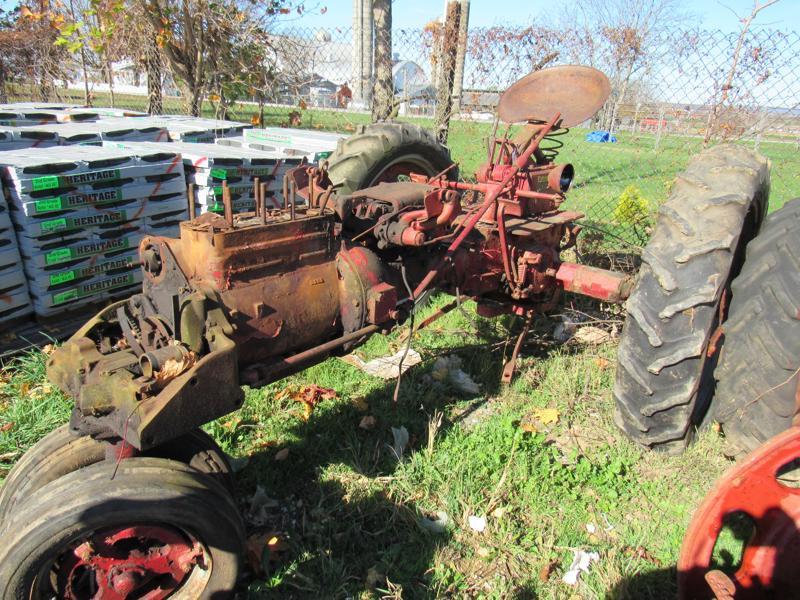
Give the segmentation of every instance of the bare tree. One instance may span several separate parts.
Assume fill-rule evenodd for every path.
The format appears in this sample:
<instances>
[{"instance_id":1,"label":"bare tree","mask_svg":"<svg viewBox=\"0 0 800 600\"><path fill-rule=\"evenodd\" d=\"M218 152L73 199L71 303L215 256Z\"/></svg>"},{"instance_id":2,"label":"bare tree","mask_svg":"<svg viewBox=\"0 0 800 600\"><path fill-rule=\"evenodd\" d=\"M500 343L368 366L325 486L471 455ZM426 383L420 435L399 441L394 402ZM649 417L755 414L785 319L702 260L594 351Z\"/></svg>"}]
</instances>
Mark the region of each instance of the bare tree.
<instances>
[{"instance_id":1,"label":"bare tree","mask_svg":"<svg viewBox=\"0 0 800 600\"><path fill-rule=\"evenodd\" d=\"M707 119L703 143L704 147L708 145L716 128L721 111L728 101L739 66L742 52L748 32L753 22L761 11L777 3L780 0L768 0L762 1L754 0L750 14L744 18L740 17L741 29L731 59L731 63L724 81L719 90L715 89L715 96Z\"/></svg>"},{"instance_id":2,"label":"bare tree","mask_svg":"<svg viewBox=\"0 0 800 600\"><path fill-rule=\"evenodd\" d=\"M578 0L576 4L576 19L578 28L583 30L583 34L578 37L586 43L582 49L589 55L587 62L606 71L612 83L612 93L610 111L607 104L604 127L613 130L620 107L625 100L633 78L642 71L647 69L657 57L657 52L665 50L659 43L662 33L668 28L684 22L691 16L684 9L684 0Z\"/></svg>"}]
</instances>

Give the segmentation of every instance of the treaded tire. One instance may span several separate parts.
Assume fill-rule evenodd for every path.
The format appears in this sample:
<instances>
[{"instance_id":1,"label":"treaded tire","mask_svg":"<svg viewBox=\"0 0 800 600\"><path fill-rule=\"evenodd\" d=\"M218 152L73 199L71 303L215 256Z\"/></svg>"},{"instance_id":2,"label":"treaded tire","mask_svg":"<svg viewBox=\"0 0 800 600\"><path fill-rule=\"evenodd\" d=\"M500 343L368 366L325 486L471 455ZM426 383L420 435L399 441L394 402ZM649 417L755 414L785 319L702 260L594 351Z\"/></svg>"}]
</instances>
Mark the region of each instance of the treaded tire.
<instances>
[{"instance_id":1,"label":"treaded tire","mask_svg":"<svg viewBox=\"0 0 800 600\"><path fill-rule=\"evenodd\" d=\"M66 475L46 485L0 529L4 544L0 545L0 600L18 600L31 598L33 586L46 567L74 542L106 528L149 524L170 526L192 536L200 542L210 556L212 565L208 579L199 589L177 590L169 597L177 599L220 599L232 596L240 568L245 530L235 502L225 488L211 478L179 462L162 459L136 457L122 461L113 479L114 463L100 463Z\"/></svg>"},{"instance_id":2,"label":"treaded tire","mask_svg":"<svg viewBox=\"0 0 800 600\"><path fill-rule=\"evenodd\" d=\"M769 161L740 146L724 145L709 149L692 159L684 173L678 176L669 198L659 209L655 230L642 255L642 265L634 288L627 302L628 317L620 340L614 396L616 402L615 421L628 437L642 446L679 454L690 440L695 425L704 417L713 389L710 367L714 361L706 361L709 338L717 327L720 300L741 262L744 247L757 232L766 210L769 192Z\"/></svg>"},{"instance_id":3,"label":"treaded tire","mask_svg":"<svg viewBox=\"0 0 800 600\"><path fill-rule=\"evenodd\" d=\"M19 503L45 485L68 474L105 460L105 445L87 436L76 436L70 433L68 426L64 425L52 431L26 452L12 469L0 490L0 525ZM199 471L213 476L229 489L233 489L232 470L224 453L209 435L198 428L172 441L147 451L145 456L174 459L184 463Z\"/></svg>"},{"instance_id":4,"label":"treaded tire","mask_svg":"<svg viewBox=\"0 0 800 600\"><path fill-rule=\"evenodd\" d=\"M726 455L740 457L790 427L796 410L795 397L798 387L798 370L800 366L800 199L795 199L768 216L760 233L747 247L745 264L732 285L733 295L727 320L724 325L725 342L714 374L717 384L712 415L721 424L727 440Z\"/></svg>"},{"instance_id":5,"label":"treaded tire","mask_svg":"<svg viewBox=\"0 0 800 600\"><path fill-rule=\"evenodd\" d=\"M382 180L396 180L396 177L382 178L399 165L405 163L414 169L398 169L406 173L412 171L431 176L441 172L452 164L449 149L437 141L431 132L417 125L395 122L386 122L359 127L356 134L339 141L337 148L328 160L328 171L331 181L337 188L337 192L344 195L375 185ZM458 179L458 169L454 168L446 174L449 179Z\"/></svg>"}]
</instances>

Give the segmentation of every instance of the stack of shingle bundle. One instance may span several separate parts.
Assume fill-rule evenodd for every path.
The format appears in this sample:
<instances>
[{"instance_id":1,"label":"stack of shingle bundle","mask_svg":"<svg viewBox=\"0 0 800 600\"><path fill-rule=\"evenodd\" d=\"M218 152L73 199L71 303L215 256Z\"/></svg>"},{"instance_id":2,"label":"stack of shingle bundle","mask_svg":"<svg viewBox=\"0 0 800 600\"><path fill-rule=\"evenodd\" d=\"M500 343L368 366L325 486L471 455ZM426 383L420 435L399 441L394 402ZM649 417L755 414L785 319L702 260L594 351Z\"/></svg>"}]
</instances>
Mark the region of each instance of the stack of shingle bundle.
<instances>
[{"instance_id":1,"label":"stack of shingle bundle","mask_svg":"<svg viewBox=\"0 0 800 600\"><path fill-rule=\"evenodd\" d=\"M31 304L25 276L20 259L16 238L5 200L0 195L0 324L32 312Z\"/></svg>"},{"instance_id":2,"label":"stack of shingle bundle","mask_svg":"<svg viewBox=\"0 0 800 600\"><path fill-rule=\"evenodd\" d=\"M63 148L25 150L0 154L3 182L35 312L40 316L48 316L66 307L74 307L106 299L121 290L125 292L142 281L137 256L138 243L146 235L178 236L180 221L187 219L185 179L180 155L173 150L158 149L140 150L87 146L72 146L67 153Z\"/></svg>"},{"instance_id":3,"label":"stack of shingle bundle","mask_svg":"<svg viewBox=\"0 0 800 600\"><path fill-rule=\"evenodd\" d=\"M172 142L167 144L153 144L121 143L123 147L135 150L171 149L181 154L188 185L193 183L196 213L200 214L211 211L220 213L224 211L222 193L223 183L226 182L231 194L233 212L246 212L255 210L255 178L266 185L265 203L268 208L281 206L284 200L282 192L283 178L287 171L301 164L301 158L280 156L275 154L256 150L213 144Z\"/></svg>"}]
</instances>

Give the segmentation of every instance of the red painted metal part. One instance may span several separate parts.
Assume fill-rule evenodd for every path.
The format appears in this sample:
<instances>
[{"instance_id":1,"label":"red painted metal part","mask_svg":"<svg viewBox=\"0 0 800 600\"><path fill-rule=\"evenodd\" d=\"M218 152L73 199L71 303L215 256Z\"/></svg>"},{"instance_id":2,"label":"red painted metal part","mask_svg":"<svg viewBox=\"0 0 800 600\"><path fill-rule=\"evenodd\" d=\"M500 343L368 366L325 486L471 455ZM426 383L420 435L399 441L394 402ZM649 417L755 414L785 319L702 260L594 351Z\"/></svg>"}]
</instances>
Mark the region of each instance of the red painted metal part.
<instances>
[{"instance_id":1,"label":"red painted metal part","mask_svg":"<svg viewBox=\"0 0 800 600\"><path fill-rule=\"evenodd\" d=\"M608 302L620 302L628 297L633 284L633 278L624 274L568 262L560 263L555 276L566 291L577 293Z\"/></svg>"},{"instance_id":2,"label":"red painted metal part","mask_svg":"<svg viewBox=\"0 0 800 600\"><path fill-rule=\"evenodd\" d=\"M445 253L417 286L412 297L419 298L439 274L442 268L451 260L452 256L488 210L496 203L500 195L512 181L517 173L528 165L531 157L538 148L540 143L560 120L560 113L556 113L539 131L526 149L519 157L511 169L505 175L501 181L492 185L487 185L487 192L483 202L477 210L469 216L459 234L451 243ZM444 181L435 181L436 184L446 185Z\"/></svg>"},{"instance_id":3,"label":"red painted metal part","mask_svg":"<svg viewBox=\"0 0 800 600\"><path fill-rule=\"evenodd\" d=\"M180 531L162 525L138 525L129 527L111 528L96 532L65 553L58 563L56 577L60 597L70 600L125 600L135 598L141 600L160 600L166 598L179 589L187 579L195 566L202 563L203 551L198 542L188 540Z\"/></svg>"},{"instance_id":4,"label":"red painted metal part","mask_svg":"<svg viewBox=\"0 0 800 600\"><path fill-rule=\"evenodd\" d=\"M780 469L800 457L800 426L796 425L773 439L752 453L721 479L696 512L684 540L678 565L679 597L684 600L714 598L705 576L712 570L711 560L715 545L728 515L741 512L749 516L755 524L755 531L744 547L740 568L729 578L736 588L733 596L738 600L753 598L780 598L797 597L800 581L800 488L790 487L779 481L777 475Z\"/></svg>"}]
</instances>

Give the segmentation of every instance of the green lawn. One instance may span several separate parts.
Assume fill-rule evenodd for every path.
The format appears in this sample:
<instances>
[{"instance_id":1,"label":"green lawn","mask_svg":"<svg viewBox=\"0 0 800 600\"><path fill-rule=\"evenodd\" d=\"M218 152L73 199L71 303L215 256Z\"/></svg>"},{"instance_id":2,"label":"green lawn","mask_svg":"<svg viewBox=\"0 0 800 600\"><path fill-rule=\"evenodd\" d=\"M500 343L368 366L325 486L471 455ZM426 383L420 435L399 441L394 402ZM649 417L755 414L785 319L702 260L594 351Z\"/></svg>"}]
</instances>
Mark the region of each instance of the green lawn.
<instances>
[{"instance_id":1,"label":"green lawn","mask_svg":"<svg viewBox=\"0 0 800 600\"><path fill-rule=\"evenodd\" d=\"M556 321L541 317L513 385L506 388L497 383L510 336L521 325L512 319L486 320L477 317L469 304L463 312L455 311L420 333L413 345L425 359L403 377L398 406L392 406L393 383L367 376L337 357L262 390L247 390L247 402L240 411L207 426L225 450L245 463L238 475L239 500L245 514L258 487L276 502L267 505L259 526L251 524L250 532L276 531L288 542L288 551L268 576L242 582L247 598L669 598L674 597L674 567L685 527L695 506L727 466L717 434L707 430L683 457L670 457L644 452L629 442L613 427L611 389L615 366L615 345L554 344L549 334ZM43 379L43 354L33 354L6 368L0 380L0 475L4 475L27 447L69 415L69 403ZM454 354L462 358L462 368L481 386L478 394L463 394L434 368L435 358ZM573 589L560 580L572 560L572 549L596 550L601 558ZM302 404L285 392L313 384L334 389L337 398L321 402L306 421ZM367 360L399 349L396 332L388 337L374 337L358 351ZM411 441L399 461L392 450L392 428L406 427ZM469 516L485 517L487 527L481 534L470 527ZM447 523L440 532L429 531L431 521L446 513ZM359 427L366 415L375 419L372 430ZM425 313L448 301L438 296Z\"/></svg>"}]
</instances>

